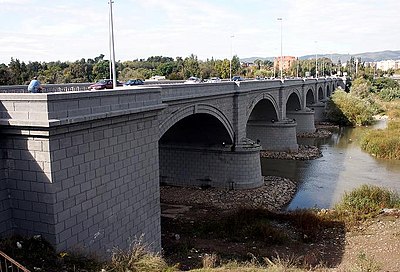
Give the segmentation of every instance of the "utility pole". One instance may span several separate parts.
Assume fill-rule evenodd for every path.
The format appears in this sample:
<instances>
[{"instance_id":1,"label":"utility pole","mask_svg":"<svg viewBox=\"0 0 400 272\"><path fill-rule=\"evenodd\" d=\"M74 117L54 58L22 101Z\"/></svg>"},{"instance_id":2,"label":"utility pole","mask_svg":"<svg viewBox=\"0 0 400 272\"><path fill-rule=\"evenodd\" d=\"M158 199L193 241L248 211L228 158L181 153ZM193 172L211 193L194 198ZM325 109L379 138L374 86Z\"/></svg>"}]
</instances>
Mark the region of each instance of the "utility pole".
<instances>
[{"instance_id":1,"label":"utility pole","mask_svg":"<svg viewBox=\"0 0 400 272\"><path fill-rule=\"evenodd\" d=\"M117 84L116 72L115 65L115 58L114 39L113 23L113 19L112 4L115 3L111 0L109 2L110 7L109 8L109 31L110 39L109 37L110 42L111 66L112 74L113 88L116 88Z\"/></svg>"},{"instance_id":2,"label":"utility pole","mask_svg":"<svg viewBox=\"0 0 400 272\"><path fill-rule=\"evenodd\" d=\"M233 50L233 41L234 35L232 35L230 36L231 40L230 55L230 81L232 81L232 66Z\"/></svg>"},{"instance_id":3,"label":"utility pole","mask_svg":"<svg viewBox=\"0 0 400 272\"><path fill-rule=\"evenodd\" d=\"M281 52L280 65L280 77L282 81L283 78L283 55L282 50L283 52L282 37L282 20L284 19L280 18L277 18L278 21L280 21L281 31L281 50L280 54Z\"/></svg>"}]
</instances>

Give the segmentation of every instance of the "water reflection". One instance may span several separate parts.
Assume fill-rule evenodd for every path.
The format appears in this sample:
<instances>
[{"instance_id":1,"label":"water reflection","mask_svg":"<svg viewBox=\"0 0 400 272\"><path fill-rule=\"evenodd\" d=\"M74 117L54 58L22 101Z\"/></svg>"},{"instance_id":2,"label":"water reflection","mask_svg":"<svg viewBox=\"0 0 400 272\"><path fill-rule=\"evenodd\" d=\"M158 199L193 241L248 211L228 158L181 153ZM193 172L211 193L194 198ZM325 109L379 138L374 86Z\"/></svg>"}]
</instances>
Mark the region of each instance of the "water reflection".
<instances>
[{"instance_id":1,"label":"water reflection","mask_svg":"<svg viewBox=\"0 0 400 272\"><path fill-rule=\"evenodd\" d=\"M323 157L315 160L305 161L293 161L269 159L262 158L262 167L263 175L275 175L289 178L299 182L298 191L294 198L289 205L287 209L319 207L320 208L330 208L340 199L345 191L349 191L363 184L371 184L390 188L400 192L400 161L396 160L390 160L376 159L360 149L359 142L359 138L365 130L370 128L341 128L333 134L331 138L327 139L299 139L300 144L318 145L322 152Z\"/></svg>"}]
</instances>

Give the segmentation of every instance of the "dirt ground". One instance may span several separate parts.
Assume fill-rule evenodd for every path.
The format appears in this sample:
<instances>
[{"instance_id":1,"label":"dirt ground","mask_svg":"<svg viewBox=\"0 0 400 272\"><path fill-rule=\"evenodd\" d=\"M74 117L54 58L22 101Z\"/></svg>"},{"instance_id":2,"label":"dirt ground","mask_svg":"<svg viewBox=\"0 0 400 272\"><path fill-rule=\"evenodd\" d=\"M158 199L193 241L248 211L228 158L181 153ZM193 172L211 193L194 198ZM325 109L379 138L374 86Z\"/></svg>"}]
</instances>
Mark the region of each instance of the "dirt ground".
<instances>
[{"instance_id":1,"label":"dirt ground","mask_svg":"<svg viewBox=\"0 0 400 272\"><path fill-rule=\"evenodd\" d=\"M337 224L324 230L310 242L304 237L299 237L299 233L286 223L278 220L274 223L276 227L289 235L290 239L283 244L269 244L268 242L251 239L229 239L215 237L212 232L199 234L199 228L206 222L212 222L217 224L238 207L234 205L226 205L229 201L225 200L223 205L219 205L218 201L207 199L207 193L201 192L203 201L198 198L194 201L190 201L198 189L185 189L174 187L163 187L161 191L162 213L162 241L165 258L172 264L180 263L180 270L187 270L200 267L202 258L205 254L217 254L222 261L233 260L248 260L252 258L273 258L289 259L297 263L301 263L303 267L324 267L324 271L368 271L365 267L379 267L379 271L400 271L400 220L398 211L385 213L374 219L364 223L351 231L346 231L343 225ZM237 203L238 197L230 195L229 199ZM247 199L247 204L251 205L251 200ZM269 201L274 202L272 194Z\"/></svg>"}]
</instances>

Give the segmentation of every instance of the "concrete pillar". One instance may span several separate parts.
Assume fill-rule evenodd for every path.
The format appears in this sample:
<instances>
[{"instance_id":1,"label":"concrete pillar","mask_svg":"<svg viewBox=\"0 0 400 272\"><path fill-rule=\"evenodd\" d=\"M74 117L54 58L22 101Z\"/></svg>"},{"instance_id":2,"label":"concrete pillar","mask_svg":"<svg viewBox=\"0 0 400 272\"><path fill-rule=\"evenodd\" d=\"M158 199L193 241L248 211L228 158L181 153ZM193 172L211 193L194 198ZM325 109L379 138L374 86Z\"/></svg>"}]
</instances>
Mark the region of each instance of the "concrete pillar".
<instances>
[{"instance_id":1,"label":"concrete pillar","mask_svg":"<svg viewBox=\"0 0 400 272\"><path fill-rule=\"evenodd\" d=\"M261 172L260 153L260 146L251 141L246 142L242 141L240 145L232 146L216 146L212 147L165 145L159 146L160 158L160 182L166 184L171 185L197 187L214 187L230 189L236 189L255 188L260 186L264 183Z\"/></svg>"},{"instance_id":2,"label":"concrete pillar","mask_svg":"<svg viewBox=\"0 0 400 272\"><path fill-rule=\"evenodd\" d=\"M296 129L296 133L311 132L315 132L314 115L314 111L306 108L307 109L296 111L288 111L287 113L287 117L296 121L297 125Z\"/></svg>"},{"instance_id":3,"label":"concrete pillar","mask_svg":"<svg viewBox=\"0 0 400 272\"><path fill-rule=\"evenodd\" d=\"M261 121L249 121L247 125L247 137L260 143L262 150L277 151L289 151L293 152L298 151L298 147L296 135L296 122L292 121L282 121L271 123L270 122L266 123Z\"/></svg>"},{"instance_id":4,"label":"concrete pillar","mask_svg":"<svg viewBox=\"0 0 400 272\"><path fill-rule=\"evenodd\" d=\"M319 102L314 104L308 105L309 108L314 111L314 122L317 123L321 122L326 120L326 116L325 109L326 104L322 102Z\"/></svg>"}]
</instances>

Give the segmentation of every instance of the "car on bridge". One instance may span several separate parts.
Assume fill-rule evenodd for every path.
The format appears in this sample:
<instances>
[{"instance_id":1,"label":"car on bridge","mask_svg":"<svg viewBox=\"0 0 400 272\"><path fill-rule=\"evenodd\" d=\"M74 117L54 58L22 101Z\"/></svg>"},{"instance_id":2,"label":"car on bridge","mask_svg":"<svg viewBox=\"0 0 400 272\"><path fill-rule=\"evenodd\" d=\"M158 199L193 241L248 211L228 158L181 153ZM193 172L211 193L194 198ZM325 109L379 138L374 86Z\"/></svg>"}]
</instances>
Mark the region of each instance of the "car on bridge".
<instances>
[{"instance_id":1,"label":"car on bridge","mask_svg":"<svg viewBox=\"0 0 400 272\"><path fill-rule=\"evenodd\" d=\"M89 90L94 90L109 89L113 89L113 80L111 79L103 79L93 84L88 87ZM118 80L116 86L122 86L124 85L120 82Z\"/></svg>"},{"instance_id":2,"label":"car on bridge","mask_svg":"<svg viewBox=\"0 0 400 272\"><path fill-rule=\"evenodd\" d=\"M232 79L232 81L244 81L244 79L240 76L233 76Z\"/></svg>"},{"instance_id":3,"label":"car on bridge","mask_svg":"<svg viewBox=\"0 0 400 272\"><path fill-rule=\"evenodd\" d=\"M142 85L145 83L140 79L131 79L127 80L124 84L124 86L133 86L138 85Z\"/></svg>"},{"instance_id":4,"label":"car on bridge","mask_svg":"<svg viewBox=\"0 0 400 272\"><path fill-rule=\"evenodd\" d=\"M216 83L221 82L221 79L218 77L212 77L205 82L210 83Z\"/></svg>"},{"instance_id":5,"label":"car on bridge","mask_svg":"<svg viewBox=\"0 0 400 272\"><path fill-rule=\"evenodd\" d=\"M190 77L183 83L188 84L192 84L201 83L202 81L200 78L192 76L193 77Z\"/></svg>"}]
</instances>

